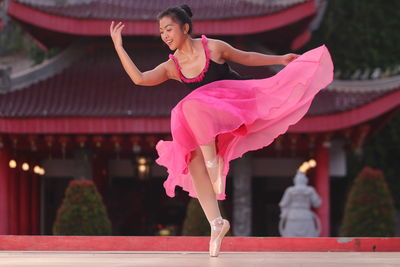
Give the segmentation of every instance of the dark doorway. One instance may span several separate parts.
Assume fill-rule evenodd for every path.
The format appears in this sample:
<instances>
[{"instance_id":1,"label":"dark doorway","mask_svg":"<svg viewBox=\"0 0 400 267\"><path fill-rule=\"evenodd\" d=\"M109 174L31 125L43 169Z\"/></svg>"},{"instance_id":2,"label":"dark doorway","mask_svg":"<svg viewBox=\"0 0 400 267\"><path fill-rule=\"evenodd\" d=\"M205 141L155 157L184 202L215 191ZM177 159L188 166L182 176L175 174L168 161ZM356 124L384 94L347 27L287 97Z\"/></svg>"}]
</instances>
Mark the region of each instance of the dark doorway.
<instances>
[{"instance_id":1,"label":"dark doorway","mask_svg":"<svg viewBox=\"0 0 400 267\"><path fill-rule=\"evenodd\" d=\"M293 185L292 178L280 177L255 177L252 179L253 197L252 203L253 203L252 219L253 229L253 236L280 236L279 231L279 218L280 212L279 203L286 188Z\"/></svg>"},{"instance_id":2,"label":"dark doorway","mask_svg":"<svg viewBox=\"0 0 400 267\"><path fill-rule=\"evenodd\" d=\"M172 229L171 235L180 235L181 229L186 213L186 207L189 200L187 193L177 188L175 197L173 198L166 196L163 185L165 178L157 178L153 177L148 179L142 180L129 177L113 177L104 191L104 199L113 228L113 235L130 236L146 236L157 235L159 230L166 227Z\"/></svg>"}]
</instances>

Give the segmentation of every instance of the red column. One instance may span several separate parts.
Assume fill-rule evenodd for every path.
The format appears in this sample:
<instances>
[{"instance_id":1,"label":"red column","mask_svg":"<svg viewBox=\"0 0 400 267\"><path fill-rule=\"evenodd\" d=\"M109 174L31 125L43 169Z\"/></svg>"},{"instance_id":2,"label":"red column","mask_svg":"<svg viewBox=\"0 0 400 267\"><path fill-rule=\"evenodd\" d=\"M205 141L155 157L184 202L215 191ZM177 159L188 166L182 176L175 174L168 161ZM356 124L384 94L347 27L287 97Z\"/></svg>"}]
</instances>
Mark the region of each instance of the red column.
<instances>
[{"instance_id":1,"label":"red column","mask_svg":"<svg viewBox=\"0 0 400 267\"><path fill-rule=\"evenodd\" d=\"M330 237L330 189L329 166L329 142L324 142L317 147L316 155L317 167L316 165L314 185L317 192L320 196L322 201L321 205L316 211L317 214L321 221L321 228L322 226L320 237Z\"/></svg>"},{"instance_id":2,"label":"red column","mask_svg":"<svg viewBox=\"0 0 400 267\"><path fill-rule=\"evenodd\" d=\"M9 169L10 176L9 183L9 234L15 235L19 234L19 211L18 213L19 207L19 189L18 191L19 185L19 171L16 169L20 167L20 162L17 162L17 168L11 169Z\"/></svg>"},{"instance_id":3,"label":"red column","mask_svg":"<svg viewBox=\"0 0 400 267\"><path fill-rule=\"evenodd\" d=\"M31 200L30 193L30 175L29 171L23 171L19 165L20 178L19 191L19 234L24 235L26 235L30 234L30 198Z\"/></svg>"},{"instance_id":4,"label":"red column","mask_svg":"<svg viewBox=\"0 0 400 267\"><path fill-rule=\"evenodd\" d=\"M34 235L38 235L40 232L39 226L40 214L40 179L39 175L33 173L31 177L32 178L31 195L31 234Z\"/></svg>"},{"instance_id":5,"label":"red column","mask_svg":"<svg viewBox=\"0 0 400 267\"><path fill-rule=\"evenodd\" d=\"M9 157L8 152L1 142L0 144L0 200L0 235L9 234L9 192L8 188L9 174Z\"/></svg>"}]
</instances>

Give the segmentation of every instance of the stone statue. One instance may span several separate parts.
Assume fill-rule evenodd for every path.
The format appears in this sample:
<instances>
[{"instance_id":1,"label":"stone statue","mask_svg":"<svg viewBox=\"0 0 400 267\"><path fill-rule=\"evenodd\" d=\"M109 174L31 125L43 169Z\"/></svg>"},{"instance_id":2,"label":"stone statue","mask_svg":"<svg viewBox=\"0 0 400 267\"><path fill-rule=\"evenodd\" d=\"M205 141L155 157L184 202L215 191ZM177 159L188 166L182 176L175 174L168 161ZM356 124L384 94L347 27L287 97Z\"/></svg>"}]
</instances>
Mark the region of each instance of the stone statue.
<instances>
[{"instance_id":1,"label":"stone statue","mask_svg":"<svg viewBox=\"0 0 400 267\"><path fill-rule=\"evenodd\" d=\"M284 194L279 204L281 210L279 228L281 236L286 237L315 237L319 236L320 230L320 222L318 217L311 209L311 207L319 207L321 203L321 199L313 187L307 185L308 179L304 172L299 170L294 178L294 186L291 186L285 190Z\"/></svg>"}]
</instances>

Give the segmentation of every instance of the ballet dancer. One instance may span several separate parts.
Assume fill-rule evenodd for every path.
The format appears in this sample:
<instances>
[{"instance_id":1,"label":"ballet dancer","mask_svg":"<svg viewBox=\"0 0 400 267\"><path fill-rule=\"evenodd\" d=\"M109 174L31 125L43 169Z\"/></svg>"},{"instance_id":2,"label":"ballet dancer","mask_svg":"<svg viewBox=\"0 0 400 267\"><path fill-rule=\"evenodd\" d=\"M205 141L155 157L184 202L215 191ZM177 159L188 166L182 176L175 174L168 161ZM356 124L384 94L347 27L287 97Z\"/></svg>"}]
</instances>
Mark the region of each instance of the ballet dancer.
<instances>
[{"instance_id":1,"label":"ballet dancer","mask_svg":"<svg viewBox=\"0 0 400 267\"><path fill-rule=\"evenodd\" d=\"M225 199L226 175L229 169L229 161L240 156L247 151L255 150L268 145L280 134L284 133L289 125L293 124L304 115L315 94L330 82L330 58L325 46L304 58L303 62L287 70L283 70L273 77L264 79L244 79L229 67L227 60L249 66L281 65L288 66L301 56L291 53L283 55L266 55L261 53L242 51L221 40L208 38L203 35L199 38L192 37L192 12L189 6L183 5L164 10L157 16L161 39L174 53L169 55L169 59L151 70L143 72L138 69L124 49L121 33L125 25L121 22L117 23L111 22L110 33L115 49L124 68L134 84L144 86L153 86L172 79L184 84L188 90L188 94L174 108L171 113L171 125L172 141L160 140L156 147L159 157L155 162L166 167L169 175L164 185L168 196L173 197L175 186L181 186L192 197L197 197L211 227L211 233L209 245L209 254L214 257L219 255L222 240L230 228L229 220L222 218L217 201ZM314 77L320 77L316 83L310 84ZM308 70L303 73L302 69Z\"/></svg>"}]
</instances>

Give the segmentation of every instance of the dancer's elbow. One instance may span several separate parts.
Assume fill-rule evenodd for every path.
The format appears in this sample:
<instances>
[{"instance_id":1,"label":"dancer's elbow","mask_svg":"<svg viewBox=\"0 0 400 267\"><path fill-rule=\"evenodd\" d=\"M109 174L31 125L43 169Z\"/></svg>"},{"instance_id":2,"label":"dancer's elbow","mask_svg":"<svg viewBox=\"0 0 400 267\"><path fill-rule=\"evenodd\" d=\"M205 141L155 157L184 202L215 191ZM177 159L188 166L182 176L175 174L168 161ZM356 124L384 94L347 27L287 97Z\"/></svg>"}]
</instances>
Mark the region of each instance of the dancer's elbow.
<instances>
[{"instance_id":1,"label":"dancer's elbow","mask_svg":"<svg viewBox=\"0 0 400 267\"><path fill-rule=\"evenodd\" d=\"M130 76L130 77L132 81L135 85L144 85L144 80L142 75L138 76Z\"/></svg>"}]
</instances>

